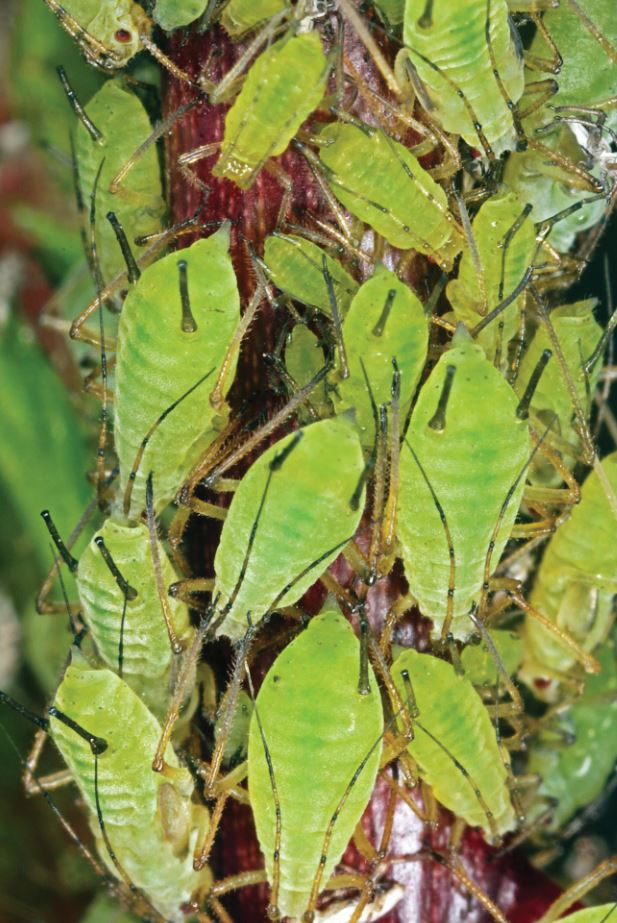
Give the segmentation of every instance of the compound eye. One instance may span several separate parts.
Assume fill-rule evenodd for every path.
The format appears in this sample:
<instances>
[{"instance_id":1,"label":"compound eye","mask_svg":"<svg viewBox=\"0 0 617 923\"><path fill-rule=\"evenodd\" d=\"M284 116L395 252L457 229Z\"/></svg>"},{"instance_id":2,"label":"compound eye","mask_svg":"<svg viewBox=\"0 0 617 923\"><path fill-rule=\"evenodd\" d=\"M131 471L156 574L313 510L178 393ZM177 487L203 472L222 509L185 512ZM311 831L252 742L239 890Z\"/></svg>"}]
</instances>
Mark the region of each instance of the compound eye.
<instances>
[{"instance_id":1,"label":"compound eye","mask_svg":"<svg viewBox=\"0 0 617 923\"><path fill-rule=\"evenodd\" d=\"M132 38L132 34L129 30L123 29L118 29L114 35L117 42L125 44L131 42Z\"/></svg>"}]
</instances>

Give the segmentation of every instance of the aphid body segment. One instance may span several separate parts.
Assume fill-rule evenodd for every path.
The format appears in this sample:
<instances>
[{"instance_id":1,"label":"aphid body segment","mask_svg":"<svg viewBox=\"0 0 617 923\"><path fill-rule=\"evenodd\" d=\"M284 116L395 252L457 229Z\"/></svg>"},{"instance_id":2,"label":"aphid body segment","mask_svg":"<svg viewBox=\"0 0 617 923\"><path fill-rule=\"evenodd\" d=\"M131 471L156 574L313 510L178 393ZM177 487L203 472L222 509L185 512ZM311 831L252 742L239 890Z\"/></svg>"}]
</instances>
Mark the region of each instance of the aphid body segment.
<instances>
[{"instance_id":1,"label":"aphid body segment","mask_svg":"<svg viewBox=\"0 0 617 923\"><path fill-rule=\"evenodd\" d=\"M415 249L434 258L444 269L448 269L462 245L461 233L449 210L446 194L408 149L379 130L351 123L337 122L326 126L319 134L324 146L320 147L319 156L327 170L329 182L336 197L352 214L368 224L393 246L402 249Z\"/></svg>"},{"instance_id":2,"label":"aphid body segment","mask_svg":"<svg viewBox=\"0 0 617 923\"><path fill-rule=\"evenodd\" d=\"M77 572L77 586L85 620L91 632L100 656L111 669L117 672L121 669L125 681L160 721L165 715L169 699L173 655L154 576L148 529L144 523L129 525L108 517L95 538L102 538L119 571L137 595L125 595L107 566L94 538L81 556ZM181 643L189 643L192 634L187 607L177 600L169 598L169 609L176 635ZM165 588L179 578L159 542L159 555Z\"/></svg>"},{"instance_id":3,"label":"aphid body segment","mask_svg":"<svg viewBox=\"0 0 617 923\"><path fill-rule=\"evenodd\" d=\"M107 743L107 749L95 758L89 743L61 721L52 717L50 723L51 733L90 811L90 822L101 856L115 877L121 877L105 843L97 816L97 796L107 836L117 860L135 886L143 892L157 911L167 920L179 923L185 918L180 909L198 888L209 885L210 871L193 872L192 851L204 811L191 803L193 781L187 769L181 769L171 746L164 757L174 771L173 783L151 769L152 758L161 735L161 726L136 694L113 671L92 669L78 653L66 672L55 698L54 706L86 730ZM99 784L95 788L95 759Z\"/></svg>"},{"instance_id":4,"label":"aphid body segment","mask_svg":"<svg viewBox=\"0 0 617 923\"><path fill-rule=\"evenodd\" d=\"M489 544L494 539L491 557L493 570L508 539L518 510L524 485L523 471L531 453L526 422L516 416L517 400L513 390L486 357L481 347L473 343L465 328L460 325L450 348L444 353L421 390L414 409L406 439L401 451L398 532L407 579L423 613L434 621L434 631L439 631L448 615L455 619L450 627L455 637L466 639L473 627L466 616L480 595ZM441 507L451 538L452 556L437 501ZM502 514L497 534L493 535Z\"/></svg>"},{"instance_id":5,"label":"aphid body segment","mask_svg":"<svg viewBox=\"0 0 617 923\"><path fill-rule=\"evenodd\" d=\"M461 652L461 664L466 678L475 686L493 686L504 681L491 649L483 642L479 644L467 644ZM522 640L518 634L504 629L490 631L490 637L499 657L500 661L508 675L514 675L523 658L523 645Z\"/></svg>"},{"instance_id":6,"label":"aphid body segment","mask_svg":"<svg viewBox=\"0 0 617 923\"><path fill-rule=\"evenodd\" d=\"M323 888L340 858L371 795L380 760L383 712L375 677L369 666L370 692L362 695L358 689L359 644L350 625L340 613L327 611L312 619L308 627L277 658L261 686L249 734L249 792L260 846L265 858L269 882L273 884L277 864L273 860L276 843L275 801L263 741L269 750L280 805L281 835L279 850L280 883L278 893L271 897L283 916L301 918L308 905L315 877L319 870ZM262 723L263 737L260 732L257 715ZM331 839L325 842L330 827Z\"/></svg>"},{"instance_id":7,"label":"aphid body segment","mask_svg":"<svg viewBox=\"0 0 617 923\"><path fill-rule=\"evenodd\" d=\"M78 178L86 209L100 169L96 191L96 222L95 235L98 259L104 282L109 282L126 268L112 227L106 219L107 212L113 211L122 225L129 241L143 235L153 234L161 230L165 207L163 199L159 164L155 147L150 147L136 162L127 179L114 194L110 190L110 183L152 130L146 111L137 96L124 87L122 78L105 82L85 107L87 114L102 136L95 142L81 122L77 126L75 143Z\"/></svg>"},{"instance_id":8,"label":"aphid body segment","mask_svg":"<svg viewBox=\"0 0 617 923\"><path fill-rule=\"evenodd\" d=\"M61 3L56 0L44 0L66 30L75 38L89 63L106 70L115 70L125 66L142 47L141 35L149 35L151 27L150 21L141 6L131 0L65 0ZM119 132L117 137L123 136Z\"/></svg>"},{"instance_id":9,"label":"aphid body segment","mask_svg":"<svg viewBox=\"0 0 617 923\"><path fill-rule=\"evenodd\" d=\"M407 671L418 711L417 719L412 718L414 737L408 747L422 777L429 783L438 801L462 818L471 826L480 826L489 836L502 835L515 827L515 814L510 800L506 768L487 709L468 679L457 674L452 665L434 656L409 649L400 654L392 665L391 672L400 695L405 701L409 696L409 689L402 672Z\"/></svg>"},{"instance_id":10,"label":"aphid body segment","mask_svg":"<svg viewBox=\"0 0 617 923\"><path fill-rule=\"evenodd\" d=\"M602 667L600 674L587 676L584 694L579 698L535 739L530 740L528 771L539 775L542 781L538 791L538 811L545 808L544 798L555 799L547 831L560 831L578 810L592 803L602 794L617 757L617 672L614 643L607 642L599 649L596 655ZM555 736L568 736L572 742L556 744Z\"/></svg>"},{"instance_id":11,"label":"aphid body segment","mask_svg":"<svg viewBox=\"0 0 617 923\"><path fill-rule=\"evenodd\" d=\"M572 511L569 519L559 527L546 548L529 599L530 604L566 632L586 651L591 651L606 637L613 620L613 599L617 589L617 546L614 539L615 523L604 489L596 472L592 470L581 488L581 501ZM550 632L535 620L527 618L524 625L525 657L520 673L521 678L538 693L537 679L554 678L556 674L565 673L575 664L572 655ZM617 491L617 452L604 458L601 464L613 489Z\"/></svg>"},{"instance_id":12,"label":"aphid body segment","mask_svg":"<svg viewBox=\"0 0 617 923\"><path fill-rule=\"evenodd\" d=\"M592 355L602 336L602 329L593 316L595 299L586 299L570 305L561 306L551 311L550 320L556 334L582 406L588 409L589 395L594 393L601 366L600 356L591 371L585 372L584 365ZM559 450L566 465L573 469L580 447L580 437L577 429L571 397L559 362L555 361L547 365L534 393L530 407L530 418L538 431L552 424L547 438L549 442L556 436L555 445ZM521 397L544 350L553 346L545 325L539 325L520 364L514 388ZM549 485L561 482L558 473L544 458L535 456L530 467L529 476L532 482Z\"/></svg>"},{"instance_id":13,"label":"aphid body segment","mask_svg":"<svg viewBox=\"0 0 617 923\"><path fill-rule=\"evenodd\" d=\"M153 426L174 400L182 399L152 433L134 480L129 518L139 515L145 506L145 484L148 473L153 471L154 497L159 510L171 500L193 465L225 424L227 411L217 412L211 407L208 397L239 319L240 304L235 275L229 254L229 226L225 225L209 238L200 240L188 248L170 254L148 267L126 298L120 320L116 372L117 390L115 404L115 444L120 463L120 483L123 494L131 478L131 471L142 442ZM191 319L185 313L179 277L178 263L184 262ZM225 394L234 378L231 373L226 379Z\"/></svg>"},{"instance_id":14,"label":"aphid body segment","mask_svg":"<svg viewBox=\"0 0 617 923\"><path fill-rule=\"evenodd\" d=\"M228 0L221 14L220 22L232 39L237 39L267 19L283 11L288 4L286 0Z\"/></svg>"},{"instance_id":15,"label":"aphid body segment","mask_svg":"<svg viewBox=\"0 0 617 923\"><path fill-rule=\"evenodd\" d=\"M358 288L358 283L343 268L340 263L328 255L317 245L299 236L276 233L266 238L264 249L264 259L270 279L280 290L294 299L312 307L316 307L325 313L331 314L330 297L324 273L323 261L325 256L327 271L331 279L339 313L344 316Z\"/></svg>"},{"instance_id":16,"label":"aphid body segment","mask_svg":"<svg viewBox=\"0 0 617 923\"><path fill-rule=\"evenodd\" d=\"M207 6L207 0L157 0L153 13L155 21L165 30L171 31L190 24L203 14Z\"/></svg>"},{"instance_id":17,"label":"aphid body segment","mask_svg":"<svg viewBox=\"0 0 617 923\"><path fill-rule=\"evenodd\" d=\"M375 436L375 425L370 395L362 369L363 362L376 405L390 401L393 367L392 360L396 359L401 378L401 414L405 415L410 405L426 360L428 345L428 322L422 305L416 295L387 268L380 264L372 277L360 287L352 302L343 324L343 337L349 369L349 377L332 376L336 383L334 403L336 411L355 408L356 420L363 445L372 447Z\"/></svg>"},{"instance_id":18,"label":"aphid body segment","mask_svg":"<svg viewBox=\"0 0 617 923\"><path fill-rule=\"evenodd\" d=\"M250 188L264 162L283 153L301 125L319 104L324 94L330 66L318 33L310 32L285 36L265 50L257 59L247 74L240 93L226 116L224 136L219 158L213 170L215 176L230 179L243 189Z\"/></svg>"},{"instance_id":19,"label":"aphid body segment","mask_svg":"<svg viewBox=\"0 0 617 923\"><path fill-rule=\"evenodd\" d=\"M532 262L535 249L535 227L530 218L523 215L523 205L513 193L502 193L491 197L482 205L472 223L472 232L481 269L480 274L469 246L464 249L457 278L449 282L446 291L457 320L471 329L480 322L518 286ZM519 328L521 311L525 302L525 293L522 293L493 321L478 334L477 340L483 347L489 359L493 360L498 349L503 353L502 365L507 361L507 345ZM523 222L516 226L520 218Z\"/></svg>"},{"instance_id":20,"label":"aphid body segment","mask_svg":"<svg viewBox=\"0 0 617 923\"><path fill-rule=\"evenodd\" d=\"M507 100L516 103L523 94L524 82L522 58L515 44L510 26L506 0L447 0L406 0L403 39L421 87L421 98L446 131L462 136L468 144L488 155L487 144L496 157L515 147L516 135L512 112ZM489 20L490 47L487 41L487 16Z\"/></svg>"},{"instance_id":21,"label":"aphid body segment","mask_svg":"<svg viewBox=\"0 0 617 923\"><path fill-rule=\"evenodd\" d=\"M345 415L312 424L284 438L264 452L242 479L235 493L225 521L215 559L214 599L218 598L218 611L226 615L219 632L233 639L240 639L247 631L249 614L254 624L273 607L294 604L325 570L355 533L362 513L365 492L353 502L364 467L361 447L352 419Z\"/></svg>"}]
</instances>

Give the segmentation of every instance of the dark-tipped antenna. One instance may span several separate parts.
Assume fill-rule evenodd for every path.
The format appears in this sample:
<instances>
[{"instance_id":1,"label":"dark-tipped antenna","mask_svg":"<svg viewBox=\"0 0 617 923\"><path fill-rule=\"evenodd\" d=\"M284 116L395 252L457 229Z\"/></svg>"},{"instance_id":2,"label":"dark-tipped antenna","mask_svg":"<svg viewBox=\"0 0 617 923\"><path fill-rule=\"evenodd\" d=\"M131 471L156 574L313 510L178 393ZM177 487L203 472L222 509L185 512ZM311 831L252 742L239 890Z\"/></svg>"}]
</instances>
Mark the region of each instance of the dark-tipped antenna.
<instances>
[{"instance_id":1,"label":"dark-tipped antenna","mask_svg":"<svg viewBox=\"0 0 617 923\"><path fill-rule=\"evenodd\" d=\"M457 366L449 364L446 369L446 374L436 410L428 424L430 428L438 432L443 432L446 424L446 411Z\"/></svg>"},{"instance_id":2,"label":"dark-tipped antenna","mask_svg":"<svg viewBox=\"0 0 617 923\"><path fill-rule=\"evenodd\" d=\"M193 333L197 331L198 327L197 323L192 313L191 308L188 286L188 265L186 260L182 259L177 262L179 277L179 286L182 310L181 328L184 333Z\"/></svg>"},{"instance_id":3,"label":"dark-tipped antenna","mask_svg":"<svg viewBox=\"0 0 617 923\"><path fill-rule=\"evenodd\" d=\"M117 583L118 587L128 600L133 600L137 598L138 594L137 590L131 586L121 573L104 541L103 537L99 535L95 537L94 542L99 549L106 565Z\"/></svg>"},{"instance_id":4,"label":"dark-tipped antenna","mask_svg":"<svg viewBox=\"0 0 617 923\"><path fill-rule=\"evenodd\" d=\"M8 706L14 711L26 719L38 728L46 732L49 730L49 720L38 715L31 711L4 691L0 690L0 702Z\"/></svg>"},{"instance_id":5,"label":"dark-tipped antenna","mask_svg":"<svg viewBox=\"0 0 617 923\"><path fill-rule=\"evenodd\" d=\"M86 113L69 81L64 69L61 65L56 68L61 83L68 100L74 112L83 125L90 136L93 142L98 142L104 137Z\"/></svg>"},{"instance_id":6,"label":"dark-tipped antenna","mask_svg":"<svg viewBox=\"0 0 617 923\"><path fill-rule=\"evenodd\" d=\"M498 298L500 303L503 299L503 293L505 281L505 273L507 254L512 240L522 226L532 210L533 204L527 203L520 214L501 240L499 246L501 250L501 258L500 279L498 291Z\"/></svg>"},{"instance_id":7,"label":"dark-tipped antenna","mask_svg":"<svg viewBox=\"0 0 617 923\"><path fill-rule=\"evenodd\" d=\"M372 331L373 336L378 337L382 336L390 314L396 295L396 290L392 289L388 291L388 293L381 314Z\"/></svg>"},{"instance_id":8,"label":"dark-tipped antenna","mask_svg":"<svg viewBox=\"0 0 617 923\"><path fill-rule=\"evenodd\" d=\"M534 272L534 265L527 268L520 281L508 296L504 299L481 320L471 331L472 338L475 338L497 317L511 304L518 298L530 283Z\"/></svg>"},{"instance_id":9,"label":"dark-tipped antenna","mask_svg":"<svg viewBox=\"0 0 617 923\"><path fill-rule=\"evenodd\" d=\"M44 510L40 514L58 551L64 562L72 573L76 573L78 566L78 560L71 554L61 538L57 529L48 510Z\"/></svg>"},{"instance_id":10,"label":"dark-tipped antenna","mask_svg":"<svg viewBox=\"0 0 617 923\"><path fill-rule=\"evenodd\" d=\"M333 319L337 344L339 348L339 354L341 369L341 377L345 379L349 378L349 369L343 335L341 319L338 304L331 274L328 268L326 254L322 254L322 272L328 293Z\"/></svg>"},{"instance_id":11,"label":"dark-tipped antenna","mask_svg":"<svg viewBox=\"0 0 617 923\"><path fill-rule=\"evenodd\" d=\"M139 280L141 273L133 254L125 232L123 227L115 212L110 211L105 215L114 232L127 268L127 277L130 284L133 284Z\"/></svg>"},{"instance_id":12,"label":"dark-tipped antenna","mask_svg":"<svg viewBox=\"0 0 617 923\"><path fill-rule=\"evenodd\" d=\"M51 706L48 710L49 716L59 721L73 731L86 742L89 746L93 755L97 756L105 752L109 746L106 740L91 733L55 706Z\"/></svg>"},{"instance_id":13,"label":"dark-tipped antenna","mask_svg":"<svg viewBox=\"0 0 617 923\"><path fill-rule=\"evenodd\" d=\"M528 419L530 405L542 375L548 362L553 354L551 349L545 347L531 375L521 399L516 410L517 419L524 420Z\"/></svg>"}]
</instances>

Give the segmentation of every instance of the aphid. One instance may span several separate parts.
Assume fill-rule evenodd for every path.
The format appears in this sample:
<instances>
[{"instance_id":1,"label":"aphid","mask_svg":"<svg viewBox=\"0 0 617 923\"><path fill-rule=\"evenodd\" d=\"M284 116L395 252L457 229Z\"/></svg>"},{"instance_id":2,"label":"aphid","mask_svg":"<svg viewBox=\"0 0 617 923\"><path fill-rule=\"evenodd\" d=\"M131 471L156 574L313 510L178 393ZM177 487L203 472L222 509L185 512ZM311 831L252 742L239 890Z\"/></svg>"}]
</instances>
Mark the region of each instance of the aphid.
<instances>
[{"instance_id":1,"label":"aphid","mask_svg":"<svg viewBox=\"0 0 617 923\"><path fill-rule=\"evenodd\" d=\"M358 283L343 268L340 263L331 257L315 244L300 236L275 233L266 238L264 249L264 259L268 275L277 288L297 301L319 309L327 314L331 314L331 304L328 286L324 273L324 256L326 269L331 280L339 313L344 318L352 299L358 290Z\"/></svg>"},{"instance_id":2,"label":"aphid","mask_svg":"<svg viewBox=\"0 0 617 923\"><path fill-rule=\"evenodd\" d=\"M372 399L378 405L389 401L392 384L393 360L395 360L401 377L400 409L403 416L407 413L426 360L428 345L428 322L422 305L416 295L385 266L379 265L370 279L362 285L354 297L342 327L342 336L346 353L347 378L340 371L331 378L337 383L333 398L336 411L354 408L356 421L363 445L372 447L375 437L375 425Z\"/></svg>"},{"instance_id":3,"label":"aphid","mask_svg":"<svg viewBox=\"0 0 617 923\"><path fill-rule=\"evenodd\" d=\"M392 676L401 698L412 701L411 719L414 736L408 747L422 778L427 781L439 801L472 826L479 826L494 839L515 828L515 816L510 797L506 767L488 711L469 680L457 674L452 665L431 655L409 649L400 654L391 667Z\"/></svg>"},{"instance_id":4,"label":"aphid","mask_svg":"<svg viewBox=\"0 0 617 923\"><path fill-rule=\"evenodd\" d=\"M328 182L338 200L355 216L367 223L393 246L402 249L415 249L432 257L445 269L450 268L463 243L461 232L449 210L446 194L406 147L386 135L383 131L354 123L336 122L325 127L320 133L319 158L327 170Z\"/></svg>"},{"instance_id":5,"label":"aphid","mask_svg":"<svg viewBox=\"0 0 617 923\"><path fill-rule=\"evenodd\" d=\"M153 16L157 24L167 31L172 31L190 24L203 14L207 6L208 0L156 0Z\"/></svg>"},{"instance_id":6,"label":"aphid","mask_svg":"<svg viewBox=\"0 0 617 923\"><path fill-rule=\"evenodd\" d=\"M158 722L134 692L113 671L93 669L76 651L57 692L51 714L50 731L90 811L90 823L101 857L114 876L141 890L153 908L167 920L178 923L185 918L181 907L189 902L196 892L207 889L212 878L208 869L198 873L193 870L192 852L201 826L208 823L207 811L192 802L193 781L188 770L181 768L171 746L164 757L171 768L168 777L152 772L151 763L161 732Z\"/></svg>"},{"instance_id":7,"label":"aphid","mask_svg":"<svg viewBox=\"0 0 617 923\"><path fill-rule=\"evenodd\" d=\"M552 803L549 825L543 825L542 831L557 832L582 808L593 803L602 793L617 758L617 669L614 644L608 641L598 650L597 656L602 668L600 674L587 676L584 693L565 711L561 710L541 732L529 742L527 772L540 775L541 783L536 793L537 809L541 809L545 800L550 799Z\"/></svg>"},{"instance_id":8,"label":"aphid","mask_svg":"<svg viewBox=\"0 0 617 923\"><path fill-rule=\"evenodd\" d=\"M404 20L405 6L405 0L373 0L373 5L380 17L388 27L398 29L402 24Z\"/></svg>"},{"instance_id":9,"label":"aphid","mask_svg":"<svg viewBox=\"0 0 617 923\"><path fill-rule=\"evenodd\" d=\"M305 386L324 366L325 358L323 349L319 339L305 324L297 323L292 330L285 345L284 356L285 368L290 380L289 384L295 388ZM308 414L313 410L319 419L332 415L332 406L329 399L327 381L324 381L311 393Z\"/></svg>"},{"instance_id":10,"label":"aphid","mask_svg":"<svg viewBox=\"0 0 617 923\"><path fill-rule=\"evenodd\" d=\"M485 356L482 348L473 343L462 325L420 392L401 451L398 532L407 579L423 614L432 619L435 631L451 632L464 640L471 632L471 623L466 617L490 574L485 574L488 552L495 566L510 535L524 489L523 473L530 454L530 442L524 413L517 414L517 398L510 386Z\"/></svg>"},{"instance_id":11,"label":"aphid","mask_svg":"<svg viewBox=\"0 0 617 923\"><path fill-rule=\"evenodd\" d=\"M141 49L144 35L147 39L151 29L150 21L140 4L129 0L65 0L62 4L54 0L43 0L69 34L77 41L87 60L92 64L105 70L115 70L126 65L135 54Z\"/></svg>"},{"instance_id":12,"label":"aphid","mask_svg":"<svg viewBox=\"0 0 617 923\"><path fill-rule=\"evenodd\" d=\"M493 654L483 642L479 644L467 644L461 653L460 658L465 677L476 687L492 686L501 681L500 673ZM519 635L508 630L503 629L490 631L490 638L497 652L500 661L509 676L515 674L523 658L523 643Z\"/></svg>"},{"instance_id":13,"label":"aphid","mask_svg":"<svg viewBox=\"0 0 617 923\"><path fill-rule=\"evenodd\" d=\"M362 695L358 687L359 644L350 625L340 613L327 611L312 619L308 627L278 656L261 686L250 728L248 759L250 801L271 888L270 919L299 918L306 912L314 911L316 899L340 858L371 795L380 760L383 725L382 705L372 670L368 665L371 692Z\"/></svg>"},{"instance_id":14,"label":"aphid","mask_svg":"<svg viewBox=\"0 0 617 923\"><path fill-rule=\"evenodd\" d=\"M483 151L485 157L494 158L515 147L519 134L515 119L515 105L522 96L524 88L523 61L510 25L506 0L463 0L454 4L447 0L406 0L403 38L421 101L446 131L463 137L468 144Z\"/></svg>"},{"instance_id":15,"label":"aphid","mask_svg":"<svg viewBox=\"0 0 617 923\"><path fill-rule=\"evenodd\" d=\"M268 159L283 153L302 124L320 103L325 91L330 65L317 32L311 31L294 35L287 35L272 45L259 56L247 74L240 93L226 116L224 134L219 158L213 170L213 175L230 179L243 189L249 188Z\"/></svg>"},{"instance_id":16,"label":"aphid","mask_svg":"<svg viewBox=\"0 0 617 923\"><path fill-rule=\"evenodd\" d=\"M550 541L540 564L529 600L531 606L572 637L585 651L590 652L606 637L613 620L613 599L617 590L617 550L614 540L614 517L599 477L594 468L583 484L580 504L573 509L568 520L561 525ZM524 627L525 658L519 676L539 695L550 698L554 692L555 683L546 683L547 679L557 681L563 678L575 663L571 653L551 633L534 619L527 618ZM602 460L601 465L613 488L617 490L617 452Z\"/></svg>"},{"instance_id":17,"label":"aphid","mask_svg":"<svg viewBox=\"0 0 617 923\"><path fill-rule=\"evenodd\" d=\"M165 208L162 192L160 171L156 150L153 146L137 161L128 181L114 194L109 189L112 179L151 130L149 119L138 97L127 89L120 78L105 83L85 107L88 123L81 118L77 128L75 142L76 167L81 195L88 202L96 184L96 212L99 217L95 230L96 250L101 273L106 282L116 277L125 267L112 225L101 217L112 211L122 226L129 241L160 231Z\"/></svg>"},{"instance_id":18,"label":"aphid","mask_svg":"<svg viewBox=\"0 0 617 923\"><path fill-rule=\"evenodd\" d=\"M145 508L145 476L152 470L157 510L168 504L192 467L225 424L227 412L224 401L216 411L208 399L218 372L223 372L222 397L231 386L236 354L229 359L230 367L222 369L239 317L239 294L229 252L229 226L225 225L211 237L198 241L188 248L170 254L147 268L126 298L121 315L118 338L114 414L115 445L120 464L120 487L123 494L125 515L132 520Z\"/></svg>"},{"instance_id":19,"label":"aphid","mask_svg":"<svg viewBox=\"0 0 617 923\"><path fill-rule=\"evenodd\" d=\"M246 631L249 615L254 625L273 608L294 604L327 568L354 534L362 513L364 493L358 490L364 467L361 447L352 421L347 415L312 424L284 438L264 452L240 481L226 517L214 564L216 577L213 592L222 621L219 632L233 639L240 639Z\"/></svg>"},{"instance_id":20,"label":"aphid","mask_svg":"<svg viewBox=\"0 0 617 923\"><path fill-rule=\"evenodd\" d=\"M267 19L283 11L288 5L287 0L228 0L220 16L220 22L232 39L238 39Z\"/></svg>"},{"instance_id":21,"label":"aphid","mask_svg":"<svg viewBox=\"0 0 617 923\"><path fill-rule=\"evenodd\" d=\"M457 320L472 329L517 288L533 260L536 248L536 229L529 217L529 209L524 207L513 193L502 193L491 197L482 205L472 223L473 247L470 241L462 254L457 278L448 283L446 292ZM518 331L526 296L523 292L493 321L478 334L477 340L483 347L489 359L496 362L502 354L501 367L507 362L507 345Z\"/></svg>"},{"instance_id":22,"label":"aphid","mask_svg":"<svg viewBox=\"0 0 617 923\"><path fill-rule=\"evenodd\" d=\"M587 299L570 305L564 305L551 311L550 318L572 377L581 405L589 410L590 397L595 389L601 368L600 355L590 368L586 367L602 337L602 329L593 316L594 299ZM570 394L562 376L560 364L556 362L548 365L534 393L530 406L530 419L538 430L554 421L547 439L559 450L565 464L571 469L580 454L581 440L578 431ZM536 331L520 364L514 388L518 395L522 396L544 350L551 347L551 339L545 326L541 324ZM559 474L541 457L535 457L530 467L529 476L534 483L554 484L559 482Z\"/></svg>"}]
</instances>

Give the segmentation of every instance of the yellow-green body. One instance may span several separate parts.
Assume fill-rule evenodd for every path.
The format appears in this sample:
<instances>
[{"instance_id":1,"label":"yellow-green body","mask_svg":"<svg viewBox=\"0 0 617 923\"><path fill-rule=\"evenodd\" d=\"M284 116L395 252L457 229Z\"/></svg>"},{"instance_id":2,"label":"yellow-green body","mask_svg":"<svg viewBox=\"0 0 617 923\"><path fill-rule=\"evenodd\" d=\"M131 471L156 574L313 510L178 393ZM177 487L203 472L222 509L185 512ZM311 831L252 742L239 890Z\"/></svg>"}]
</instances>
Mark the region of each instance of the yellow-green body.
<instances>
[{"instance_id":1,"label":"yellow-green body","mask_svg":"<svg viewBox=\"0 0 617 923\"><path fill-rule=\"evenodd\" d=\"M475 686L504 686L504 676L491 650L483 639L480 644L467 644L461 652L461 664L466 678ZM522 661L523 655L523 644L519 635L504 629L490 630L490 637L500 661L508 675L513 675Z\"/></svg>"},{"instance_id":2,"label":"yellow-green body","mask_svg":"<svg viewBox=\"0 0 617 923\"><path fill-rule=\"evenodd\" d=\"M64 27L79 43L89 63L107 70L114 70L125 66L142 47L141 35L150 33L150 22L143 8L131 0L63 0L43 0L56 15Z\"/></svg>"},{"instance_id":3,"label":"yellow-green body","mask_svg":"<svg viewBox=\"0 0 617 923\"><path fill-rule=\"evenodd\" d=\"M256 716L260 718L273 769L281 810L280 889L277 903L282 915L299 919L307 907L314 879L320 870L322 890L349 841L372 792L380 760L383 717L381 701L373 671L369 666L371 693L364 695L358 691L359 644L350 625L340 613L328 610L311 620L308 627L278 656L261 686L249 734L249 793L260 846L264 855L269 883L273 883L275 838L275 803L262 740ZM336 810L341 812L332 826L332 836L324 865L320 867L326 833ZM367 760L352 787L348 788L363 761Z\"/></svg>"},{"instance_id":4,"label":"yellow-green body","mask_svg":"<svg viewBox=\"0 0 617 923\"><path fill-rule=\"evenodd\" d=\"M204 13L207 6L207 0L157 0L153 13L155 21L165 30L171 31L188 25Z\"/></svg>"},{"instance_id":5,"label":"yellow-green body","mask_svg":"<svg viewBox=\"0 0 617 923\"><path fill-rule=\"evenodd\" d=\"M221 14L220 21L226 31L232 39L238 39L248 31L253 29L265 20L283 11L288 4L286 0L228 0Z\"/></svg>"}]
</instances>

